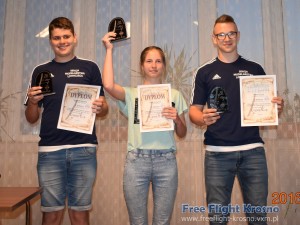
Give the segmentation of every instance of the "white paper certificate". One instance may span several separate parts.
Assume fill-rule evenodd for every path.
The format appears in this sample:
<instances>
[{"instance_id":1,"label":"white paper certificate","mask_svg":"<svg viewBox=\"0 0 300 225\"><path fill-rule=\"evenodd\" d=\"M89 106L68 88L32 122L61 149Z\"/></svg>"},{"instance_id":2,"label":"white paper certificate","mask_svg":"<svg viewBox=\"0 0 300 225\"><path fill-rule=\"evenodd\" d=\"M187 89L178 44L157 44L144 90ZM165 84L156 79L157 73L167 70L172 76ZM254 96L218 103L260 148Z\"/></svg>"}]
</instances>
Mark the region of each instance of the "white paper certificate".
<instances>
[{"instance_id":1,"label":"white paper certificate","mask_svg":"<svg viewBox=\"0 0 300 225\"><path fill-rule=\"evenodd\" d=\"M261 126L278 125L278 113L277 104L271 102L272 98L276 96L277 92L276 85L276 75L261 75L257 76L239 76L240 84L240 89L241 111L241 126Z\"/></svg>"},{"instance_id":2,"label":"white paper certificate","mask_svg":"<svg viewBox=\"0 0 300 225\"><path fill-rule=\"evenodd\" d=\"M57 128L60 129L68 130L83 133L92 134L96 114L92 112L92 104L95 99L98 98L100 91L100 86L89 85L71 84L66 84L63 96L59 118Z\"/></svg>"},{"instance_id":3,"label":"white paper certificate","mask_svg":"<svg viewBox=\"0 0 300 225\"><path fill-rule=\"evenodd\" d=\"M170 130L174 130L174 125L173 120L167 119L162 115L162 111L164 107L172 106L171 99L171 84L159 84L155 85L138 85L138 106L139 104L138 110L140 121L140 131L143 132L163 131Z\"/></svg>"}]
</instances>

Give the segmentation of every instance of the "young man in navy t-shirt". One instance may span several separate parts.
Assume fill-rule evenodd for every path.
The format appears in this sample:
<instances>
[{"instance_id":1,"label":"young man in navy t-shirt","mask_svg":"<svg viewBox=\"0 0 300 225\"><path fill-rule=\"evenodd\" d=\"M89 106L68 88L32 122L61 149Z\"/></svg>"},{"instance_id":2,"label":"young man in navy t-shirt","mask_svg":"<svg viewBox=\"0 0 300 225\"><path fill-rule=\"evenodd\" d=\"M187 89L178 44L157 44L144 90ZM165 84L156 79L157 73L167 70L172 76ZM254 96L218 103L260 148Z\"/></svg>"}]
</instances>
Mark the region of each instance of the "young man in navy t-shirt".
<instances>
[{"instance_id":1,"label":"young man in navy t-shirt","mask_svg":"<svg viewBox=\"0 0 300 225\"><path fill-rule=\"evenodd\" d=\"M31 87L28 89L25 115L28 122L33 123L37 122L41 114L41 123L37 170L38 170L39 185L44 189L41 195L41 208L43 212L43 225L59 225L63 218L63 214L65 206L65 201L67 201L69 216L72 224L89 225L89 211L91 208L91 201L92 189L96 176L97 162L96 157L97 139L94 128L92 134L87 134L66 130L58 129L57 125L65 86L67 83L80 84L103 86L100 71L96 63L89 60L77 58L74 53L77 39L72 22L68 19L63 17L57 17L49 25L49 34L50 44L55 55L52 61L40 65L33 69ZM39 73L45 71L49 71L53 76L52 81L55 94L47 96L41 95L42 86L36 86L34 82ZM104 95L103 88L101 88L100 95L93 103L92 110L98 116L105 116L109 110Z\"/></svg>"},{"instance_id":2,"label":"young man in navy t-shirt","mask_svg":"<svg viewBox=\"0 0 300 225\"><path fill-rule=\"evenodd\" d=\"M194 78L189 116L192 122L200 126L206 125L207 129L205 133L205 138L204 142L206 146L205 161L205 173L206 197L208 206L211 225L218 224L227 224L229 213L223 213L216 207L230 207L231 195L235 177L236 175L240 183L245 204L249 204L255 207L262 207L267 205L268 185L268 176L267 165L263 141L259 133L259 127L241 127L241 122L239 77L246 75L265 75L263 68L258 64L244 58L238 54L237 47L240 37L240 33L234 20L230 15L222 15L216 20L213 31L212 40L218 51L218 56L214 59L199 68ZM211 93L217 87L221 88L227 96L228 109L224 106L227 111L223 113L218 113L217 109L205 107ZM246 213L247 218L251 218L249 224L266 224L265 219L267 213L262 212ZM272 102L278 105L278 112L282 111L283 101L281 97L273 97Z\"/></svg>"}]
</instances>

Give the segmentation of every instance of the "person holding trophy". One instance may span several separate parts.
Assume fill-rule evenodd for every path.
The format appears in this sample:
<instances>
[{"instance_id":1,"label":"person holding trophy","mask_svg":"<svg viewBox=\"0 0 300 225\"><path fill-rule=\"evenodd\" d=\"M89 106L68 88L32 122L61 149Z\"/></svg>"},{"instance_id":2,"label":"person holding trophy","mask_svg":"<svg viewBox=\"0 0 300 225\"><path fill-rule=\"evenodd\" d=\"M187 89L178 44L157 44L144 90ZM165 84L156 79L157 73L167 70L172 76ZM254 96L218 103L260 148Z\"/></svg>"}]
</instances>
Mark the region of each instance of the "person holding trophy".
<instances>
[{"instance_id":1,"label":"person holding trophy","mask_svg":"<svg viewBox=\"0 0 300 225\"><path fill-rule=\"evenodd\" d=\"M49 25L49 41L54 53L54 59L46 63L37 66L33 71L30 86L27 92L25 116L28 122L33 123L37 122L42 114L41 121L40 136L37 168L39 183L43 190L41 196L41 209L43 213L42 225L59 225L63 219L64 208L67 202L69 217L72 225L89 225L89 212L91 205L92 190L96 175L97 166L96 151L98 142L96 137L94 124L92 124L92 128L91 134L76 132L57 128L65 87L69 84L85 85L86 90L88 90L87 86L102 86L101 74L99 68L96 63L88 60L77 58L73 52L77 43L77 39L72 22L67 18L63 17L59 17L52 20ZM105 116L108 111L108 106L105 99L103 87L100 92L100 96L96 94L94 99L85 109L80 112L76 106L84 104L88 99L84 99L76 100L67 117L80 122L81 117L88 117L95 118L95 113L98 116ZM78 87L76 93L80 96L84 95L89 96L88 94L81 94L80 87Z\"/></svg>"},{"instance_id":2,"label":"person holding trophy","mask_svg":"<svg viewBox=\"0 0 300 225\"><path fill-rule=\"evenodd\" d=\"M143 84L136 87L124 87L114 82L113 57L113 42L116 36L116 32L109 32L101 39L106 49L106 55L103 68L103 84L106 91L118 101L118 106L120 110L128 119L128 131L127 154L124 172L123 181L124 194L131 225L144 225L148 224L147 203L150 183L152 185L154 206L153 213L152 225L168 225L170 222L177 190L178 182L178 175L176 157L176 146L174 132L178 137L182 138L186 135L187 129L184 114L187 110L187 105L181 93L174 89L167 89L162 82L165 74L166 62L164 53L159 47L155 46L146 47L142 52L140 56L140 67L143 78ZM170 128L170 121L174 128Z\"/></svg>"},{"instance_id":3,"label":"person holding trophy","mask_svg":"<svg viewBox=\"0 0 300 225\"><path fill-rule=\"evenodd\" d=\"M245 205L246 204L260 209L267 205L268 185L268 176L267 163L265 154L264 143L259 133L259 129L258 125L245 127L241 127L241 115L240 86L239 81L240 77L246 76L265 75L263 68L257 63L246 59L238 54L237 48L240 37L240 33L234 19L228 15L223 15L216 19L213 30L212 39L213 43L216 47L218 53L217 57L199 67L195 74L192 90L189 115L192 122L199 126L207 126L204 143L206 148L205 155L205 174L206 196L207 203L212 210L208 212L211 225L222 224L227 224L230 211L224 213L217 210L215 206L224 207L230 207L232 189L236 175L240 184ZM266 224L266 214L263 210L259 210L252 213L246 212L246 216L249 220L249 224ZM272 96L268 102L270 105L278 107L278 112L282 111L283 105L283 101L281 97Z\"/></svg>"}]
</instances>

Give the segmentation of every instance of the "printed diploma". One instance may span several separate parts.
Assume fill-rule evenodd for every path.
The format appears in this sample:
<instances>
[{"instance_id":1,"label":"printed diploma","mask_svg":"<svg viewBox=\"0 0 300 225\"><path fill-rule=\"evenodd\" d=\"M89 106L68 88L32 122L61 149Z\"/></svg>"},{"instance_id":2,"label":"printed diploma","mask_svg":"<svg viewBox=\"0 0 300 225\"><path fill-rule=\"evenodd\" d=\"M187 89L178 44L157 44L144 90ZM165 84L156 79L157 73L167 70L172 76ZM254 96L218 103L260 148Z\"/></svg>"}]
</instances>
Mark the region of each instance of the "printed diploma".
<instances>
[{"instance_id":1,"label":"printed diploma","mask_svg":"<svg viewBox=\"0 0 300 225\"><path fill-rule=\"evenodd\" d=\"M272 98L275 97L277 92L276 87L276 75L260 75L256 76L240 76L240 89L241 111L241 126L263 126L278 125L278 113L277 104L271 102Z\"/></svg>"},{"instance_id":2,"label":"printed diploma","mask_svg":"<svg viewBox=\"0 0 300 225\"><path fill-rule=\"evenodd\" d=\"M172 106L171 99L171 84L158 84L156 85L139 85L138 88L139 112L140 124L140 128L141 132L148 132L159 131L174 130L174 125L173 120L165 118L162 114L163 107L167 107Z\"/></svg>"},{"instance_id":3,"label":"printed diploma","mask_svg":"<svg viewBox=\"0 0 300 225\"><path fill-rule=\"evenodd\" d=\"M63 97L57 128L77 132L92 134L93 129L95 120L96 114L92 112L92 104L95 99L99 97L100 90L100 86L89 85L71 84L66 84Z\"/></svg>"}]
</instances>

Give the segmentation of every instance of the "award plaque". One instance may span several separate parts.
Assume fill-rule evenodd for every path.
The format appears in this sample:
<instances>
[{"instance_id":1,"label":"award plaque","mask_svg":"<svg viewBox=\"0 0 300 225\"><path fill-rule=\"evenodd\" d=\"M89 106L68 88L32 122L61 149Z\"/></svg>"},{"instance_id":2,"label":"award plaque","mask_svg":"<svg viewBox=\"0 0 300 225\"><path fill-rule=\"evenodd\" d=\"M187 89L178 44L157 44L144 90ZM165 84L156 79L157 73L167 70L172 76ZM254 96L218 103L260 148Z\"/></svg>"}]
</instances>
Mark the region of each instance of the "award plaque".
<instances>
[{"instance_id":1,"label":"award plaque","mask_svg":"<svg viewBox=\"0 0 300 225\"><path fill-rule=\"evenodd\" d=\"M209 108L213 108L217 109L218 114L219 113L223 113L227 111L228 111L228 101L227 96L224 89L220 87L215 87L211 92L209 96L208 104Z\"/></svg>"},{"instance_id":2,"label":"award plaque","mask_svg":"<svg viewBox=\"0 0 300 225\"><path fill-rule=\"evenodd\" d=\"M115 40L112 40L112 42L117 41L119 41L127 39L128 35L127 37L126 25L123 19L124 18L118 17L115 18L110 21L108 28L108 32L112 32L116 33L116 35Z\"/></svg>"},{"instance_id":3,"label":"award plaque","mask_svg":"<svg viewBox=\"0 0 300 225\"><path fill-rule=\"evenodd\" d=\"M36 86L41 86L42 88L42 94L45 96L55 94L55 92L53 90L52 82L53 74L52 74L48 71L44 71L40 73L39 73L36 78L36 83L35 81Z\"/></svg>"}]
</instances>

